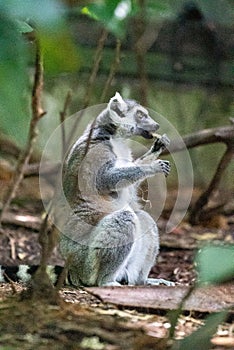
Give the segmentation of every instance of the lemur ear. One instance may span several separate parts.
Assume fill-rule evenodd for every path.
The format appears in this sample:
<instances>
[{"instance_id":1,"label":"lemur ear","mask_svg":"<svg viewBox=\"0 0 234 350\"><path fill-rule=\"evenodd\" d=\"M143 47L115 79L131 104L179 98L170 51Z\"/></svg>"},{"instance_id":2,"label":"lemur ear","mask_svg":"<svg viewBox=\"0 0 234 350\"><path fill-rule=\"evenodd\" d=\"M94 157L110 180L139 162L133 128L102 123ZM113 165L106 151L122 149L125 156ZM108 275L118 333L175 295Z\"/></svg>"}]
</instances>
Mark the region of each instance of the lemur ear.
<instances>
[{"instance_id":1,"label":"lemur ear","mask_svg":"<svg viewBox=\"0 0 234 350\"><path fill-rule=\"evenodd\" d=\"M110 99L109 104L110 106L112 102L116 103L121 103L119 104L124 103L125 103L122 97L119 92L116 92L114 96Z\"/></svg>"},{"instance_id":2,"label":"lemur ear","mask_svg":"<svg viewBox=\"0 0 234 350\"><path fill-rule=\"evenodd\" d=\"M116 93L110 100L108 104L108 109L110 113L110 116L113 122L119 123L121 118L125 117L125 113L127 110L127 105L125 101L123 99L121 95L117 92Z\"/></svg>"}]
</instances>

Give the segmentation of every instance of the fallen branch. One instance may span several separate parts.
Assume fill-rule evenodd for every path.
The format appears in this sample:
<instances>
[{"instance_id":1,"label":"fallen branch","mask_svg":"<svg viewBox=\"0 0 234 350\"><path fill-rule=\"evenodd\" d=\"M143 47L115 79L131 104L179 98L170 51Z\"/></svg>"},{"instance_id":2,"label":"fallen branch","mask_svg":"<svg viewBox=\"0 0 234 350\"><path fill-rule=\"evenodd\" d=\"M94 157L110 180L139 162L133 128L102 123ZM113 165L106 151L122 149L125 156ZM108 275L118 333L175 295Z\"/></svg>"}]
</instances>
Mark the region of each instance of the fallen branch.
<instances>
[{"instance_id":1,"label":"fallen branch","mask_svg":"<svg viewBox=\"0 0 234 350\"><path fill-rule=\"evenodd\" d=\"M43 220L39 217L26 214L17 214L9 212L6 212L2 220L3 225L4 224L8 224L23 227L38 231L39 231L42 221Z\"/></svg>"},{"instance_id":2,"label":"fallen branch","mask_svg":"<svg viewBox=\"0 0 234 350\"><path fill-rule=\"evenodd\" d=\"M201 130L183 137L184 144L178 144L178 142L173 142L173 139L168 150L167 149L162 152L162 154L166 154L178 152L183 151L183 150L192 148L213 143L224 143L226 144L230 142L234 139L234 125L229 125L231 126L226 126L222 127L212 128Z\"/></svg>"},{"instance_id":3,"label":"fallen branch","mask_svg":"<svg viewBox=\"0 0 234 350\"><path fill-rule=\"evenodd\" d=\"M192 134L183 137L184 144L179 144L176 142L171 141L170 148L169 150L165 149L162 153L164 155L171 153L175 153L188 149L196 147L213 143L227 143L234 138L234 125L230 125L232 126L227 126L215 128L205 129ZM52 175L57 173L61 165L59 162L53 164L49 162L45 163L41 169L40 168L40 163L28 164L25 168L25 176L30 176L39 175L39 169L42 175L50 174Z\"/></svg>"}]
</instances>

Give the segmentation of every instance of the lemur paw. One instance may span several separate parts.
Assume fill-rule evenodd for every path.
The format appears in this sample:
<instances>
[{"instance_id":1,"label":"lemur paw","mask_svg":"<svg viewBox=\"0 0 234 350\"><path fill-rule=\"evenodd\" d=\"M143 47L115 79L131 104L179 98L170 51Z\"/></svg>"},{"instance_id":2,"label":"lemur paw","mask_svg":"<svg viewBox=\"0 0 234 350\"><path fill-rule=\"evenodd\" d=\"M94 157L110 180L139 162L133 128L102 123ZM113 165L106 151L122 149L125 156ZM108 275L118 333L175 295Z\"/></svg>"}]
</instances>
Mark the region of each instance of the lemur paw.
<instances>
[{"instance_id":1,"label":"lemur paw","mask_svg":"<svg viewBox=\"0 0 234 350\"><path fill-rule=\"evenodd\" d=\"M169 161L165 160L160 160L160 159L155 162L156 164L156 171L158 172L162 172L167 177L170 171L171 166Z\"/></svg>"},{"instance_id":2,"label":"lemur paw","mask_svg":"<svg viewBox=\"0 0 234 350\"><path fill-rule=\"evenodd\" d=\"M161 279L148 278L146 282L147 285L158 285L163 284L170 287L175 286L175 283L174 282L163 279L159 278Z\"/></svg>"},{"instance_id":3,"label":"lemur paw","mask_svg":"<svg viewBox=\"0 0 234 350\"><path fill-rule=\"evenodd\" d=\"M164 150L170 143L170 141L166 134L163 134L162 136L156 139L151 151L154 153L154 152L158 152L160 149L161 151Z\"/></svg>"},{"instance_id":4,"label":"lemur paw","mask_svg":"<svg viewBox=\"0 0 234 350\"><path fill-rule=\"evenodd\" d=\"M169 161L163 160L160 165L162 169L162 171L166 177L168 176L170 172L171 166Z\"/></svg>"}]
</instances>

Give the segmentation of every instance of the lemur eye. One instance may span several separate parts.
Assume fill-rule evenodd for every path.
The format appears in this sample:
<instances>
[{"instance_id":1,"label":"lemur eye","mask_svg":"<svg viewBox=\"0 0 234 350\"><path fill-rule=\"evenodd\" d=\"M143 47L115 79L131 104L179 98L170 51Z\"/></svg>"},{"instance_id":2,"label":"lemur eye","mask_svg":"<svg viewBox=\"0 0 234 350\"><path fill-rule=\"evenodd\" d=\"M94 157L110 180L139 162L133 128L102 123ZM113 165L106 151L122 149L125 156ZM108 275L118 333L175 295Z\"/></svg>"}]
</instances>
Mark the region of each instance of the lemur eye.
<instances>
[{"instance_id":1,"label":"lemur eye","mask_svg":"<svg viewBox=\"0 0 234 350\"><path fill-rule=\"evenodd\" d=\"M139 110L137 112L137 117L140 119L146 118L147 117L146 114Z\"/></svg>"},{"instance_id":2,"label":"lemur eye","mask_svg":"<svg viewBox=\"0 0 234 350\"><path fill-rule=\"evenodd\" d=\"M113 102L117 103L118 101L119 100L115 99L111 102Z\"/></svg>"}]
</instances>

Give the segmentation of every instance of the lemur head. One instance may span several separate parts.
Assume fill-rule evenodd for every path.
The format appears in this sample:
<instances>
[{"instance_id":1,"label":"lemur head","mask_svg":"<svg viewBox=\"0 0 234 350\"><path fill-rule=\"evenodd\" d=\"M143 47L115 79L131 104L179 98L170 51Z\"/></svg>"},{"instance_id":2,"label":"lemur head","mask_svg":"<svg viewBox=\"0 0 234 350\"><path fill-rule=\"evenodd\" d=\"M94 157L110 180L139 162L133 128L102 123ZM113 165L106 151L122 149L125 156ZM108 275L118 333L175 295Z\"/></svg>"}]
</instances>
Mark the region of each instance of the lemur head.
<instances>
[{"instance_id":1,"label":"lemur head","mask_svg":"<svg viewBox=\"0 0 234 350\"><path fill-rule=\"evenodd\" d=\"M159 124L154 121L149 115L148 111L134 100L127 100L122 98L120 94L116 92L115 96L111 98L109 102L107 107L108 115L109 122L115 125L116 129L116 136L125 137L129 137L135 135L139 135L147 139L153 138L153 133L159 128Z\"/></svg>"}]
</instances>

